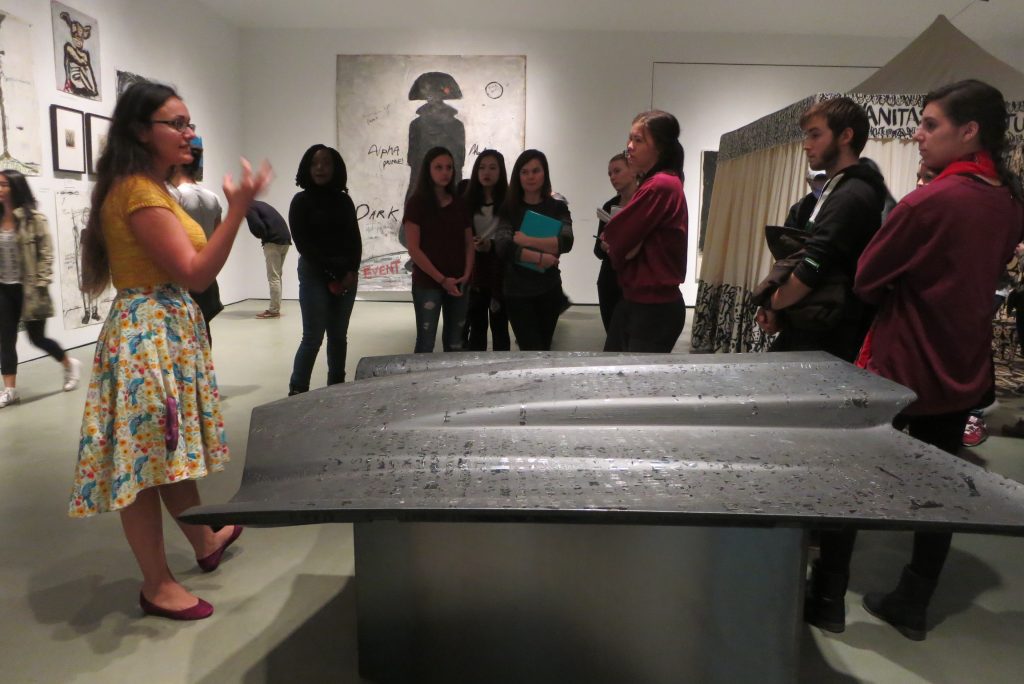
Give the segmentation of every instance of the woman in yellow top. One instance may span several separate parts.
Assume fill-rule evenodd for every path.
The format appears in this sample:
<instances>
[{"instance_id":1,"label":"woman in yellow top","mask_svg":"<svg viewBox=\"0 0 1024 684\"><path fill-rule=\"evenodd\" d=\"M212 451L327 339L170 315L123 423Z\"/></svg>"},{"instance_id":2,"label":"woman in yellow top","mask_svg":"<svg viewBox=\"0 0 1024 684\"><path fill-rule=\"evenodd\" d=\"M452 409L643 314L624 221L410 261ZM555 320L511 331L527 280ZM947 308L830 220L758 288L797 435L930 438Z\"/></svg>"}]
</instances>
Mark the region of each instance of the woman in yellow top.
<instances>
[{"instance_id":1,"label":"woman in yellow top","mask_svg":"<svg viewBox=\"0 0 1024 684\"><path fill-rule=\"evenodd\" d=\"M223 468L228 456L210 351L201 314L187 290L206 290L225 263L241 221L255 196L269 183L270 171L266 164L255 174L243 158L241 181L225 176L223 190L228 202L227 215L207 242L202 230L168 194L164 182L173 166L191 161L190 144L195 132L188 109L172 88L154 83L135 83L118 100L98 170L88 225L82 239L82 290L98 295L111 281L118 292L99 336L84 413L76 475L68 513L79 518L117 509L126 537L144 576L139 598L144 613L182 620L207 618L214 609L177 582L168 567L163 542L161 501L173 517L200 503L195 480ZM203 571L212 571L219 565L223 553L242 531L237 525L218 530L179 522Z\"/></svg>"}]
</instances>

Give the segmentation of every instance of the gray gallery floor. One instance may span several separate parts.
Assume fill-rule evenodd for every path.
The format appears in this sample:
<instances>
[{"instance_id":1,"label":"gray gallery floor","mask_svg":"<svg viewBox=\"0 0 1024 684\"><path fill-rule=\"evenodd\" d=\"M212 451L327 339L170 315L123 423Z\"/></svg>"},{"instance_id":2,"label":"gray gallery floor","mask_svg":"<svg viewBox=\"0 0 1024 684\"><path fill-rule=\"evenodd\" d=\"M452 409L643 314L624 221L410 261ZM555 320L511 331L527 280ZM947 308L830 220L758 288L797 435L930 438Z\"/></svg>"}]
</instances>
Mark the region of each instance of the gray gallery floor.
<instances>
[{"instance_id":1,"label":"gray gallery floor","mask_svg":"<svg viewBox=\"0 0 1024 684\"><path fill-rule=\"evenodd\" d=\"M182 582L216 606L214 617L191 625L142 616L137 605L139 575L114 514L87 520L70 520L65 513L85 392L60 393L60 368L46 359L23 364L18 371L23 403L0 410L0 538L5 541L0 563L0 682L125 682L360 682L356 669L352 534L349 525L247 530L219 570L206 576L198 571L186 542L167 520L169 563ZM847 632L835 636L804 628L803 682L1019 682L1024 668L1024 540L958 535L933 608L938 623L924 643L912 643L866 614L859 604L860 593L890 586L909 552L909 536L904 534L862 534L854 564ZM234 460L226 472L205 479L200 486L206 502L227 500L240 483L251 408L283 396L300 327L297 302L286 302L281 320L255 320L265 301L247 301L229 307L213 324L215 358ZM413 315L410 303L357 302L350 330L349 376L361 356L408 352L413 346ZM563 315L555 341L556 350L598 350L603 340L597 308L576 306ZM996 472L1024 480L1024 441L993 437L973 452ZM1024 400L1007 401L989 421L996 429L1014 413L1024 414ZM73 350L75 357L90 363L92 346ZM322 383L326 372L321 360L313 379Z\"/></svg>"}]
</instances>

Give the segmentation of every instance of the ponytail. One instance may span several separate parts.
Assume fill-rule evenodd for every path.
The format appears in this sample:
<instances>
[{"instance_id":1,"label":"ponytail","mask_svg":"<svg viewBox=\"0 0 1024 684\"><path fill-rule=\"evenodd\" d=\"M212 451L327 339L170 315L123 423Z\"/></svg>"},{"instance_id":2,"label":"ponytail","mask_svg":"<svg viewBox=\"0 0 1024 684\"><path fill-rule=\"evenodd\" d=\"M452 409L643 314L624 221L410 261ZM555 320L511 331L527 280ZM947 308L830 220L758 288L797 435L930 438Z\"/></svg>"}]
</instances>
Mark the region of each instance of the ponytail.
<instances>
[{"instance_id":1,"label":"ponytail","mask_svg":"<svg viewBox=\"0 0 1024 684\"><path fill-rule=\"evenodd\" d=\"M999 178L1015 199L1024 199L1019 177L1011 171L1007 161L1007 107L1002 93L991 85L975 79L968 79L941 87L928 93L923 102L923 107L935 102L953 122L960 126L972 121L978 123L980 144L991 156L995 163Z\"/></svg>"}]
</instances>

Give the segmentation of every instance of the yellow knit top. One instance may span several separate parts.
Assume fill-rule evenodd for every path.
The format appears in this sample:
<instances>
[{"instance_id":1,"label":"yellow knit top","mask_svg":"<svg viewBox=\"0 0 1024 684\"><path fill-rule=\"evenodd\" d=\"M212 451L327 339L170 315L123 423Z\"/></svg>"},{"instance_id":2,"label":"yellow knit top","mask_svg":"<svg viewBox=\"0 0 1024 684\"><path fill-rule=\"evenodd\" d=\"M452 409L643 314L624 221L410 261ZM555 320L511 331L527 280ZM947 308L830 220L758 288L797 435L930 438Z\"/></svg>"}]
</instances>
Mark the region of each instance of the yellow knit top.
<instances>
[{"instance_id":1,"label":"yellow knit top","mask_svg":"<svg viewBox=\"0 0 1024 684\"><path fill-rule=\"evenodd\" d=\"M118 290L130 288L146 287L173 282L171 276L153 262L136 239L129 226L129 219L132 213L141 209L152 207L161 207L172 211L179 221L193 246L199 251L206 246L206 237L201 227L189 216L166 190L151 179L142 175L134 175L116 181L104 200L101 210L101 223L109 259L112 283Z\"/></svg>"}]
</instances>

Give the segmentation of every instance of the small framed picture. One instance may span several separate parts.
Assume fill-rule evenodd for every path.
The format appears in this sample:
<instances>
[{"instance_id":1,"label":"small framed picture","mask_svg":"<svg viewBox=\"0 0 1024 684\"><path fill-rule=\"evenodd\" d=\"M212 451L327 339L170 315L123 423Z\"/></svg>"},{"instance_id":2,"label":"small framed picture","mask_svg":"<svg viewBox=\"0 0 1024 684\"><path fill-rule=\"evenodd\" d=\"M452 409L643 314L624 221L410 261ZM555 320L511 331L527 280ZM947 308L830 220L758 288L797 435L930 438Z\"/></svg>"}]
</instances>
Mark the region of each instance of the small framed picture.
<instances>
[{"instance_id":1,"label":"small framed picture","mask_svg":"<svg viewBox=\"0 0 1024 684\"><path fill-rule=\"evenodd\" d=\"M58 105L50 105L53 163L54 171L77 173L85 173L85 147L83 117L83 112Z\"/></svg>"},{"instance_id":2,"label":"small framed picture","mask_svg":"<svg viewBox=\"0 0 1024 684\"><path fill-rule=\"evenodd\" d=\"M89 113L85 115L85 131L88 173L93 174L97 173L96 165L106 145L107 135L111 122L111 118Z\"/></svg>"}]
</instances>

